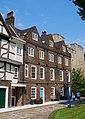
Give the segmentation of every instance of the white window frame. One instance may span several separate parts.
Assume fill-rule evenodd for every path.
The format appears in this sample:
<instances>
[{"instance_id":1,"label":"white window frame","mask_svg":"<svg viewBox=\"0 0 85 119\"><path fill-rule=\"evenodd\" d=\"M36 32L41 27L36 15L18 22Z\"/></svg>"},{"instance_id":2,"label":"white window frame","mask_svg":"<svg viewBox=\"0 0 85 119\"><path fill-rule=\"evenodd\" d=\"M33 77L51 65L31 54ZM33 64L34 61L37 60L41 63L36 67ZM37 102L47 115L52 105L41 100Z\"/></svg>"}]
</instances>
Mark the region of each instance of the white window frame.
<instances>
[{"instance_id":1,"label":"white window frame","mask_svg":"<svg viewBox=\"0 0 85 119\"><path fill-rule=\"evenodd\" d=\"M67 72L68 78L68 82L70 82L70 71Z\"/></svg>"},{"instance_id":2,"label":"white window frame","mask_svg":"<svg viewBox=\"0 0 85 119\"><path fill-rule=\"evenodd\" d=\"M37 34L33 32L32 33L32 39L36 41L38 41L38 34Z\"/></svg>"},{"instance_id":3,"label":"white window frame","mask_svg":"<svg viewBox=\"0 0 85 119\"><path fill-rule=\"evenodd\" d=\"M25 76L27 79L28 75L28 64L25 64ZM26 76L26 74L27 74L27 75Z\"/></svg>"},{"instance_id":4,"label":"white window frame","mask_svg":"<svg viewBox=\"0 0 85 119\"><path fill-rule=\"evenodd\" d=\"M50 70L50 80L55 80L55 71L52 67ZM53 72L52 76L53 75L51 79L51 71Z\"/></svg>"},{"instance_id":5,"label":"white window frame","mask_svg":"<svg viewBox=\"0 0 85 119\"><path fill-rule=\"evenodd\" d=\"M63 96L64 96L64 87L61 87L60 90L60 95Z\"/></svg>"},{"instance_id":6,"label":"white window frame","mask_svg":"<svg viewBox=\"0 0 85 119\"><path fill-rule=\"evenodd\" d=\"M7 72L11 72L11 69L10 64L6 63L6 70Z\"/></svg>"},{"instance_id":7,"label":"white window frame","mask_svg":"<svg viewBox=\"0 0 85 119\"><path fill-rule=\"evenodd\" d=\"M63 70L59 70L59 81L63 81L63 74ZM60 73L61 71L62 79L62 80L60 80Z\"/></svg>"},{"instance_id":8,"label":"white window frame","mask_svg":"<svg viewBox=\"0 0 85 119\"><path fill-rule=\"evenodd\" d=\"M66 52L66 47L64 46L62 46L62 51L65 52Z\"/></svg>"},{"instance_id":9,"label":"white window frame","mask_svg":"<svg viewBox=\"0 0 85 119\"><path fill-rule=\"evenodd\" d=\"M15 47L17 45L11 42L10 43L10 52L16 53L15 52Z\"/></svg>"},{"instance_id":10,"label":"white window frame","mask_svg":"<svg viewBox=\"0 0 85 119\"><path fill-rule=\"evenodd\" d=\"M34 48L28 47L28 56L34 57Z\"/></svg>"},{"instance_id":11,"label":"white window frame","mask_svg":"<svg viewBox=\"0 0 85 119\"><path fill-rule=\"evenodd\" d=\"M68 58L65 58L65 66L68 66Z\"/></svg>"},{"instance_id":12,"label":"white window frame","mask_svg":"<svg viewBox=\"0 0 85 119\"><path fill-rule=\"evenodd\" d=\"M45 60L44 59L44 51L40 50L39 51L39 59Z\"/></svg>"},{"instance_id":13,"label":"white window frame","mask_svg":"<svg viewBox=\"0 0 85 119\"><path fill-rule=\"evenodd\" d=\"M62 57L60 56L58 56L58 64L62 64Z\"/></svg>"},{"instance_id":14,"label":"white window frame","mask_svg":"<svg viewBox=\"0 0 85 119\"><path fill-rule=\"evenodd\" d=\"M33 79L37 79L37 67L34 65L32 65L31 68L31 78ZM32 67L36 68L35 69L35 78L32 77L32 73L33 73L32 71Z\"/></svg>"},{"instance_id":15,"label":"white window frame","mask_svg":"<svg viewBox=\"0 0 85 119\"><path fill-rule=\"evenodd\" d=\"M54 54L48 53L49 59L50 62L54 62Z\"/></svg>"},{"instance_id":16,"label":"white window frame","mask_svg":"<svg viewBox=\"0 0 85 119\"><path fill-rule=\"evenodd\" d=\"M15 69L14 65L11 65L11 72L14 73Z\"/></svg>"},{"instance_id":17,"label":"white window frame","mask_svg":"<svg viewBox=\"0 0 85 119\"><path fill-rule=\"evenodd\" d=\"M55 96L55 87L51 87L51 96Z\"/></svg>"},{"instance_id":18,"label":"white window frame","mask_svg":"<svg viewBox=\"0 0 85 119\"><path fill-rule=\"evenodd\" d=\"M40 69L43 69L43 77L41 78L41 71L40 74L40 79L46 79L45 78L45 68L44 67L40 67Z\"/></svg>"},{"instance_id":19,"label":"white window frame","mask_svg":"<svg viewBox=\"0 0 85 119\"><path fill-rule=\"evenodd\" d=\"M18 78L18 67L15 67L16 70L17 68L17 72L14 72L14 78Z\"/></svg>"},{"instance_id":20,"label":"white window frame","mask_svg":"<svg viewBox=\"0 0 85 119\"><path fill-rule=\"evenodd\" d=\"M22 49L18 44L17 46L17 54L20 55L22 54Z\"/></svg>"},{"instance_id":21,"label":"white window frame","mask_svg":"<svg viewBox=\"0 0 85 119\"><path fill-rule=\"evenodd\" d=\"M52 47L54 46L54 42L51 40L49 40L49 46Z\"/></svg>"},{"instance_id":22,"label":"white window frame","mask_svg":"<svg viewBox=\"0 0 85 119\"><path fill-rule=\"evenodd\" d=\"M31 94L31 99L36 99L37 95L37 88L35 87L31 87ZM33 95L32 92L33 94L32 89L36 89L35 90ZM33 96L34 94L34 97L32 97Z\"/></svg>"}]
</instances>

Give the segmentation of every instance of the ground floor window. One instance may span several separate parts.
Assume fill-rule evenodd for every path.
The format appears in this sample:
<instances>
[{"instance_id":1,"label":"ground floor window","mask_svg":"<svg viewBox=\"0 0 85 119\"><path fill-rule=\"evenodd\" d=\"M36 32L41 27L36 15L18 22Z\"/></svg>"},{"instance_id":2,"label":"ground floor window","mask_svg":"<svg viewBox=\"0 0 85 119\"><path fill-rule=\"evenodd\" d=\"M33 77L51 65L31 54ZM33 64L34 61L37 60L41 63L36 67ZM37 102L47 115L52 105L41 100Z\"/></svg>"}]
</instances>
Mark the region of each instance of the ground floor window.
<instances>
[{"instance_id":1,"label":"ground floor window","mask_svg":"<svg viewBox=\"0 0 85 119\"><path fill-rule=\"evenodd\" d=\"M36 99L36 94L37 96L36 91L36 87L31 87L31 99Z\"/></svg>"},{"instance_id":2,"label":"ground floor window","mask_svg":"<svg viewBox=\"0 0 85 119\"><path fill-rule=\"evenodd\" d=\"M64 87L61 87L60 90L60 95L63 96L64 96Z\"/></svg>"},{"instance_id":3,"label":"ground floor window","mask_svg":"<svg viewBox=\"0 0 85 119\"><path fill-rule=\"evenodd\" d=\"M55 96L55 87L51 87L51 96Z\"/></svg>"}]
</instances>

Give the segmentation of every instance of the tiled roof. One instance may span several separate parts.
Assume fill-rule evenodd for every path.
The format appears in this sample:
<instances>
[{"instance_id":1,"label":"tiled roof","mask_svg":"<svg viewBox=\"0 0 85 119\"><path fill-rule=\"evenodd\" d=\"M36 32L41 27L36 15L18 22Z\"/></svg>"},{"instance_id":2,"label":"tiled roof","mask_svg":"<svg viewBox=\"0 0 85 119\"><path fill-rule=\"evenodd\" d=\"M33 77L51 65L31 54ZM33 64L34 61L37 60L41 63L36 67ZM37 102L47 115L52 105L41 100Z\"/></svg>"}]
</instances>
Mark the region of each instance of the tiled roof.
<instances>
[{"instance_id":1,"label":"tiled roof","mask_svg":"<svg viewBox=\"0 0 85 119\"><path fill-rule=\"evenodd\" d=\"M34 28L36 28L34 25L33 27L22 30L19 29L13 26L11 26L9 25L10 30L11 34L12 35L18 37L26 35L28 35L32 32Z\"/></svg>"}]
</instances>

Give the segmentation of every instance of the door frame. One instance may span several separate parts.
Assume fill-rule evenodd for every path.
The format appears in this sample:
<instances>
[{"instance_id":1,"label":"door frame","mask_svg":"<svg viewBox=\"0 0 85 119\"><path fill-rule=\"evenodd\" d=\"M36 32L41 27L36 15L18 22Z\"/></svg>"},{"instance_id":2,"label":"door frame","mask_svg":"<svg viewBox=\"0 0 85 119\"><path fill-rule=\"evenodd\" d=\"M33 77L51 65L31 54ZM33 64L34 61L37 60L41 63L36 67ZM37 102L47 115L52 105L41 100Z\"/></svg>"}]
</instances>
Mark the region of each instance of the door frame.
<instances>
[{"instance_id":1,"label":"door frame","mask_svg":"<svg viewBox=\"0 0 85 119\"><path fill-rule=\"evenodd\" d=\"M5 108L8 108L8 87L4 86L0 86L0 88L5 89L6 89L6 93L5 100Z\"/></svg>"},{"instance_id":2,"label":"door frame","mask_svg":"<svg viewBox=\"0 0 85 119\"><path fill-rule=\"evenodd\" d=\"M45 88L44 87L40 87L40 90L43 89L43 104L45 101Z\"/></svg>"}]
</instances>

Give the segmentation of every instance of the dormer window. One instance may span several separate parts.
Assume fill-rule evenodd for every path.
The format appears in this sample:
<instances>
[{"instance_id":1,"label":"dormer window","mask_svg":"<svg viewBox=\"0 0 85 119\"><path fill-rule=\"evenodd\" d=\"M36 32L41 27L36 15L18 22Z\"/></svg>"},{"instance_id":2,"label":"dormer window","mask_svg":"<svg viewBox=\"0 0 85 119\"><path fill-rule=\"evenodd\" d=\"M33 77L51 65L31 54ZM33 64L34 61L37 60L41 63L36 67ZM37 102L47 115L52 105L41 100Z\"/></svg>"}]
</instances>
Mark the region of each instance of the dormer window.
<instances>
[{"instance_id":1,"label":"dormer window","mask_svg":"<svg viewBox=\"0 0 85 119\"><path fill-rule=\"evenodd\" d=\"M38 35L36 33L32 32L32 39L36 41L38 41Z\"/></svg>"},{"instance_id":2,"label":"dormer window","mask_svg":"<svg viewBox=\"0 0 85 119\"><path fill-rule=\"evenodd\" d=\"M54 45L53 41L49 40L49 46L51 47L55 46Z\"/></svg>"},{"instance_id":3,"label":"dormer window","mask_svg":"<svg viewBox=\"0 0 85 119\"><path fill-rule=\"evenodd\" d=\"M62 51L65 52L66 52L66 47L64 46L62 46Z\"/></svg>"}]
</instances>

